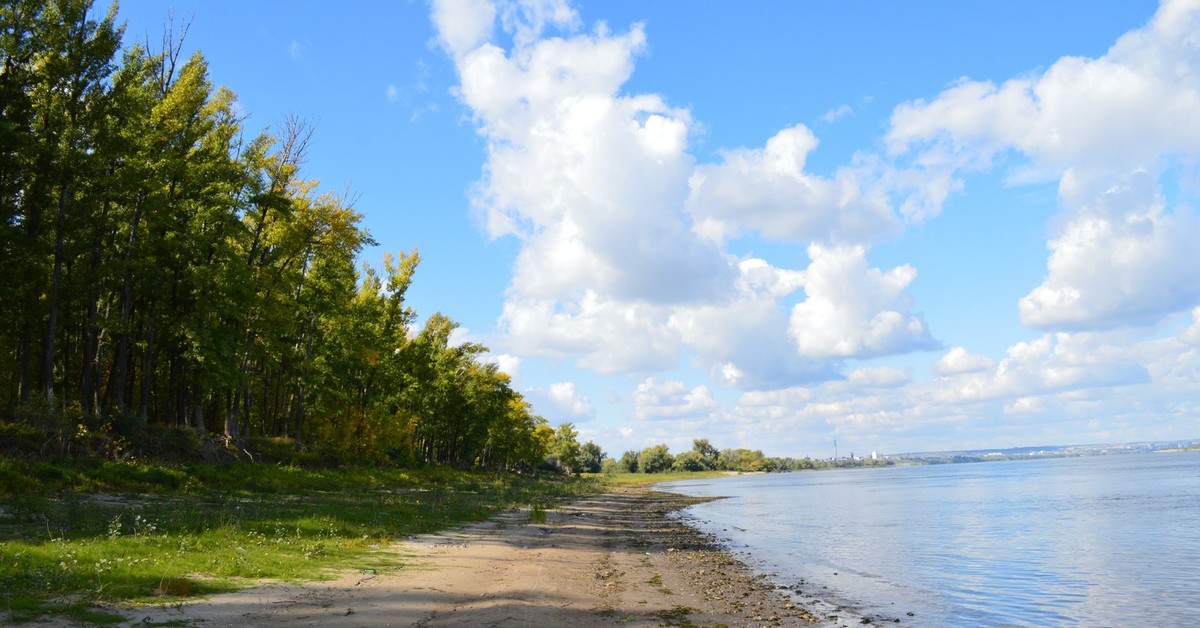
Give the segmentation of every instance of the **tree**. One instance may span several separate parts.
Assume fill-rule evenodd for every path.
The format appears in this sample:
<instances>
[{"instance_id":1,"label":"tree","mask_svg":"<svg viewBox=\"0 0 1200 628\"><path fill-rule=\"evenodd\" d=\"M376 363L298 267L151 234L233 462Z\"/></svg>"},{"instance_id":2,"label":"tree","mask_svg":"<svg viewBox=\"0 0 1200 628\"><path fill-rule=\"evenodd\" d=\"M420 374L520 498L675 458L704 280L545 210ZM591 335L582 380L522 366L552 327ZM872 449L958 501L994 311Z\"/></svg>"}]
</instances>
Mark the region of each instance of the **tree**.
<instances>
[{"instance_id":1,"label":"tree","mask_svg":"<svg viewBox=\"0 0 1200 628\"><path fill-rule=\"evenodd\" d=\"M46 223L52 223L46 242L51 261L48 277L44 278L46 309L43 339L41 389L47 404L54 401L60 363L57 342L62 331L60 321L74 295L64 292L66 266L71 267L81 253L82 238L74 238L80 227L92 221L102 205L92 185L102 181L100 129L109 111L108 79L115 69L114 56L119 47L122 30L115 25L116 8L115 4L100 23L90 18L92 0L61 0L46 4L40 17L41 27L37 38L41 47L36 56L35 69L38 79L30 90L34 112L34 178L26 190L30 211L46 217Z\"/></svg>"},{"instance_id":2,"label":"tree","mask_svg":"<svg viewBox=\"0 0 1200 628\"><path fill-rule=\"evenodd\" d=\"M578 473L582 471L581 456L581 447L577 440L578 433L571 422L564 422L556 429L551 453L556 456L562 469L568 473Z\"/></svg>"},{"instance_id":3,"label":"tree","mask_svg":"<svg viewBox=\"0 0 1200 628\"><path fill-rule=\"evenodd\" d=\"M638 470L638 464L639 452L632 450L628 450L622 454L621 458L616 462L616 467L619 471L629 473L636 473Z\"/></svg>"},{"instance_id":4,"label":"tree","mask_svg":"<svg viewBox=\"0 0 1200 628\"><path fill-rule=\"evenodd\" d=\"M385 256L380 269L359 259L372 240L349 194L319 193L319 182L304 179L301 169L314 129L295 115L247 142L233 91L213 85L202 53L181 59L182 37L169 32L157 54L136 45L119 55L121 32L114 7L97 16L91 0L11 0L0 4L0 344L0 417L56 418L72 412L70 427L111 428L132 439L148 428L186 428L248 449L257 438L287 438L327 462L426 463L532 470L552 452L573 472L584 467L583 450L570 423L553 430L528 405L478 343L451 343L457 323L435 312L417 332L416 314L404 301L420 257L414 252Z\"/></svg>"},{"instance_id":5,"label":"tree","mask_svg":"<svg viewBox=\"0 0 1200 628\"><path fill-rule=\"evenodd\" d=\"M663 444L647 447L641 451L638 457L638 468L641 473L658 473L667 471L671 469L674 459L670 453L667 445Z\"/></svg>"},{"instance_id":6,"label":"tree","mask_svg":"<svg viewBox=\"0 0 1200 628\"><path fill-rule=\"evenodd\" d=\"M703 469L710 470L718 468L720 456L720 452L716 448L711 445L707 439L694 439L692 451L699 457Z\"/></svg>"},{"instance_id":7,"label":"tree","mask_svg":"<svg viewBox=\"0 0 1200 628\"><path fill-rule=\"evenodd\" d=\"M593 473L599 473L602 469L605 458L605 454L599 446L590 440L581 446L580 453L580 465L583 471Z\"/></svg>"},{"instance_id":8,"label":"tree","mask_svg":"<svg viewBox=\"0 0 1200 628\"><path fill-rule=\"evenodd\" d=\"M703 457L694 450L689 450L681 453L675 456L672 465L672 470L679 471L695 472L707 470L709 469Z\"/></svg>"}]
</instances>

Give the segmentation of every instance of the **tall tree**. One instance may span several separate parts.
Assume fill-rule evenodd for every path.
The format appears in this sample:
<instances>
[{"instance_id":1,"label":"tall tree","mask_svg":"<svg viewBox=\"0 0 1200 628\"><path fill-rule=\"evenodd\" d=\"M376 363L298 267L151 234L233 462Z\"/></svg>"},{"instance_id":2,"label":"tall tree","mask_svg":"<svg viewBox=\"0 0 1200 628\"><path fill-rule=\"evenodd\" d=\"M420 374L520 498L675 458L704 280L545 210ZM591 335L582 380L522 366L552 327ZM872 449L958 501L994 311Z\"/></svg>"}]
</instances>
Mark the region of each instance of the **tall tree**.
<instances>
[{"instance_id":1,"label":"tall tree","mask_svg":"<svg viewBox=\"0 0 1200 628\"><path fill-rule=\"evenodd\" d=\"M108 80L115 68L114 59L120 44L122 30L115 25L116 8L115 3L100 22L91 18L92 0L57 0L47 5L41 16L44 24L39 37L43 47L35 63L39 79L33 90L33 105L36 112L34 131L39 141L43 167L37 174L47 179L39 188L44 193L28 201L44 206L51 205L54 217L51 273L47 281L48 307L43 346L41 385L47 403L54 400L56 355L55 346L62 303L63 269L65 263L79 254L73 247L68 248L68 235L74 225L69 222L86 223L87 213L96 211L96 197L89 195L88 184L97 179L96 139L107 110Z\"/></svg>"}]
</instances>

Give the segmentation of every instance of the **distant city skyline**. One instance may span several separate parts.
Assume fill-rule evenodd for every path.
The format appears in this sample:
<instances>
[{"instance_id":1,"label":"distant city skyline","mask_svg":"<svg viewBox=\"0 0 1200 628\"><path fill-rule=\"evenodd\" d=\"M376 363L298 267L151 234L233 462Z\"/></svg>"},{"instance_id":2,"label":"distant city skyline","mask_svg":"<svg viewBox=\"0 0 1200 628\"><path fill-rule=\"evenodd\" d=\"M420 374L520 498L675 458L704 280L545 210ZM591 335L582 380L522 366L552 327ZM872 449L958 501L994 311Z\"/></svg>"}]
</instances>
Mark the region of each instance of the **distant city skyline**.
<instances>
[{"instance_id":1,"label":"distant city skyline","mask_svg":"<svg viewBox=\"0 0 1200 628\"><path fill-rule=\"evenodd\" d=\"M440 311L462 324L455 338L483 343L537 412L554 424L569 421L613 456L658 443L686 451L694 438L786 457L827 457L835 442L853 452L1005 448L1037 443L1178 440L1200 435L1200 222L1194 213L1200 185L1200 8L1197 0L975 4L866 2L686 3L449 0L333 6L315 1L125 0L126 43L159 41L167 17L189 26L184 46L208 57L212 82L232 88L251 132L299 114L317 127L304 171L328 190L351 189L377 242L363 259L379 266L384 253L418 248L423 259L407 297L422 319Z\"/></svg>"}]
</instances>

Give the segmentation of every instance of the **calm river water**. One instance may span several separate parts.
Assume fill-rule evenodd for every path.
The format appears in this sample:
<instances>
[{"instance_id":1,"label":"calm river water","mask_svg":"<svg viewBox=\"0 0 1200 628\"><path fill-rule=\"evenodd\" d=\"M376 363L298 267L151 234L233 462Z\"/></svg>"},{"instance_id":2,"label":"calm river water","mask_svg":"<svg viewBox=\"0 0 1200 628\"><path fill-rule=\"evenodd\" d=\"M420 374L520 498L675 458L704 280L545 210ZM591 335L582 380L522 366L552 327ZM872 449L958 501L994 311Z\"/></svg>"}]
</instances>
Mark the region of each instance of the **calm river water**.
<instances>
[{"instance_id":1,"label":"calm river water","mask_svg":"<svg viewBox=\"0 0 1200 628\"><path fill-rule=\"evenodd\" d=\"M1200 453L1174 453L850 470L748 476L660 484L664 490L691 495L728 497L688 509L697 526L727 541L730 548L784 585L799 584L798 591L875 618L921 626L1061 626L1200 626Z\"/></svg>"}]
</instances>

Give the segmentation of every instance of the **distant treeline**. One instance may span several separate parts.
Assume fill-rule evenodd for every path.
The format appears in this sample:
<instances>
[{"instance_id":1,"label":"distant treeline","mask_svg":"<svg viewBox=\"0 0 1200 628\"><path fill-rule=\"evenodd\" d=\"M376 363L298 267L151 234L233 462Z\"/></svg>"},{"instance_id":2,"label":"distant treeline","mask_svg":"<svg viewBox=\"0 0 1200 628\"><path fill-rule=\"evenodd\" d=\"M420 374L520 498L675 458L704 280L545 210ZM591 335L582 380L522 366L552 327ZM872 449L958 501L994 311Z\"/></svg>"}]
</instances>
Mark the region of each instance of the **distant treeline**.
<instances>
[{"instance_id":1,"label":"distant treeline","mask_svg":"<svg viewBox=\"0 0 1200 628\"><path fill-rule=\"evenodd\" d=\"M416 251L385 257L381 269L361 263L360 253L373 242L347 194L322 193L300 170L314 129L298 118L288 118L277 129L249 135L232 91L212 85L202 53L182 58L182 35L169 28L158 51L135 45L124 50L115 5L99 16L91 0L12 0L0 6L0 332L0 418L15 441L45 435L43 450L113 456L167 447L169 433L189 433L224 452L254 453L269 446L299 448L319 461L531 468L544 463L555 435L493 364L482 360L483 345L449 343L457 323L436 313L418 331L404 298L420 259Z\"/></svg>"},{"instance_id":2,"label":"distant treeline","mask_svg":"<svg viewBox=\"0 0 1200 628\"><path fill-rule=\"evenodd\" d=\"M763 472L779 472L862 466L888 466L895 463L888 459L845 458L836 460L820 460L808 458L766 457L760 450L736 449L717 449L706 439L695 439L691 450L672 455L666 444L655 445L638 451L633 450L627 451L618 459L606 459L605 464L606 470L631 473L693 472L706 471Z\"/></svg>"}]
</instances>

